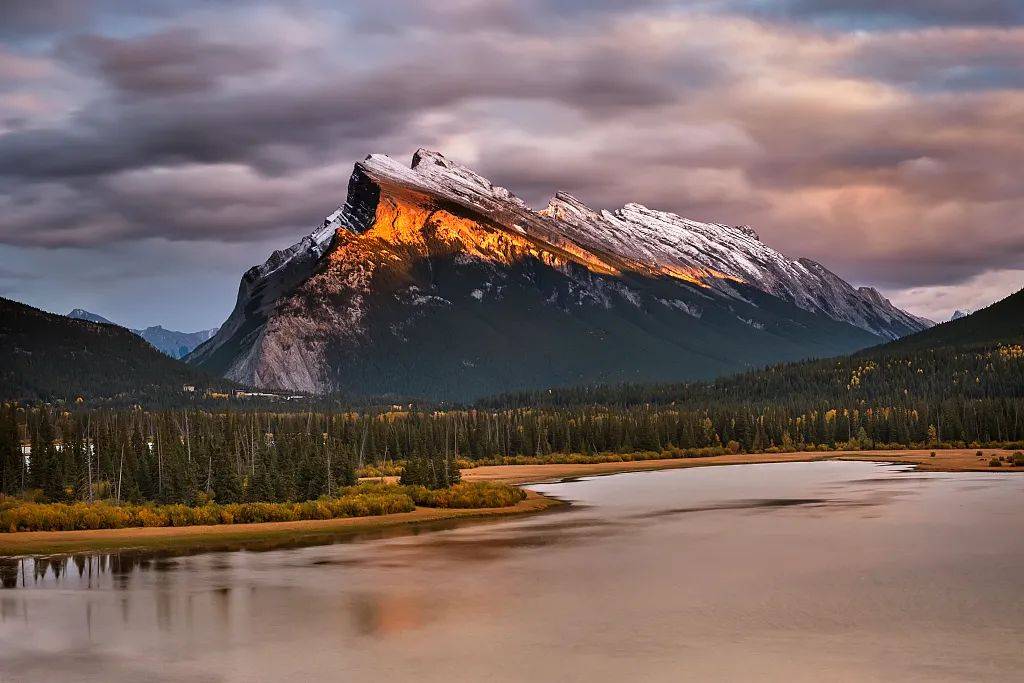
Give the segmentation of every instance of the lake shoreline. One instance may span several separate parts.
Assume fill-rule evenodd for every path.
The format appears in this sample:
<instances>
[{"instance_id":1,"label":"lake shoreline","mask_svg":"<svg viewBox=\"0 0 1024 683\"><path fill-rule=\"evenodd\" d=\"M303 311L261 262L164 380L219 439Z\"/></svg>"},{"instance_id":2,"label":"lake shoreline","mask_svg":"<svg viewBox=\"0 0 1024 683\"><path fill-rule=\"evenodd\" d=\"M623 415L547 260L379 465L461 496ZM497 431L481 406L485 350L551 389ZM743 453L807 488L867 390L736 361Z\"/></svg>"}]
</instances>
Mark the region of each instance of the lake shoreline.
<instances>
[{"instance_id":1,"label":"lake shoreline","mask_svg":"<svg viewBox=\"0 0 1024 683\"><path fill-rule=\"evenodd\" d=\"M527 489L527 498L514 506L499 508L460 509L419 507L413 512L366 517L204 526L168 527L138 527L115 529L0 533L0 556L52 555L115 550L199 550L241 544L338 540L368 532L405 529L432 524L462 520L487 519L545 512L568 504ZM704 457L593 463L482 466L462 471L464 481L496 481L518 486L554 482L577 477L700 467L842 460L901 464L910 465L925 471L950 472L1022 472L1024 468L1004 466L996 469L987 465L993 455L1007 455L1006 451L983 449L979 459L976 449L936 450L934 458L929 450L882 451L804 452L773 454L740 454Z\"/></svg>"},{"instance_id":2,"label":"lake shoreline","mask_svg":"<svg viewBox=\"0 0 1024 683\"><path fill-rule=\"evenodd\" d=\"M460 520L483 519L539 513L564 505L562 501L527 490L527 498L513 506L494 508L439 508L417 507L414 511L386 515L299 521L171 527L133 527L110 529L0 533L0 557L55 555L104 551L217 549L224 546L269 544L293 541L297 543L339 540L369 532L402 529Z\"/></svg>"},{"instance_id":3,"label":"lake shoreline","mask_svg":"<svg viewBox=\"0 0 1024 683\"><path fill-rule=\"evenodd\" d=\"M1023 472L1024 468L1005 465L994 469L987 464L992 457L1009 455L1010 451L991 449L950 449L934 451L936 455L932 458L930 450L858 451L809 451L773 454L733 454L693 458L672 458L613 462L524 465L490 465L462 470L464 481L495 481L519 486L553 482L573 477L699 467L751 464L762 464L840 460L863 461L912 465L924 471L947 472ZM980 457L976 456L979 450L984 454Z\"/></svg>"}]
</instances>

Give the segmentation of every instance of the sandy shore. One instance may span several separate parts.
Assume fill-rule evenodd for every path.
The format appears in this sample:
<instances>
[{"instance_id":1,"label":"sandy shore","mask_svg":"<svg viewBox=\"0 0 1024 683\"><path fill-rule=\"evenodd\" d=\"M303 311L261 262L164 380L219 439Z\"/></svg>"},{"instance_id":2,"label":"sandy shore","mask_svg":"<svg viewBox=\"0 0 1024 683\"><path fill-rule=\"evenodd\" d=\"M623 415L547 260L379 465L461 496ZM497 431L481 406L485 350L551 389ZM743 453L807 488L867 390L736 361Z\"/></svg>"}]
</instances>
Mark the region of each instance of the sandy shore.
<instances>
[{"instance_id":1,"label":"sandy shore","mask_svg":"<svg viewBox=\"0 0 1024 683\"><path fill-rule=\"evenodd\" d=\"M314 542L336 537L452 520L539 512L562 504L529 491L527 499L512 507L485 509L453 509L419 508L412 512L372 517L252 524L182 527L135 528L85 531L0 533L0 555L50 554L130 548L155 549L229 547L247 543ZM1024 471L1022 467L989 468L989 461L994 455L1005 456L1009 452L985 449L981 458L974 449L936 451L933 458L929 450L816 452L802 452L779 454L744 454L682 459L666 459L586 464L514 465L484 466L462 471L465 481L499 481L517 485L555 481L568 478L637 471L731 465L815 461L832 459L903 463L931 471L971 471L1004 472Z\"/></svg>"},{"instance_id":2,"label":"sandy shore","mask_svg":"<svg viewBox=\"0 0 1024 683\"><path fill-rule=\"evenodd\" d=\"M978 449L936 451L933 458L930 450L799 452L778 454L742 454L695 458L672 459L582 464L517 465L484 466L462 471L463 479L469 481L484 480L505 482L518 485L554 481L566 478L626 472L727 465L817 461L835 459L913 464L925 471L982 471L1001 472L1024 471L1024 468L1006 466L991 468L988 464L992 457L1010 455L1008 451L984 449L981 457L976 456Z\"/></svg>"},{"instance_id":3,"label":"sandy shore","mask_svg":"<svg viewBox=\"0 0 1024 683\"><path fill-rule=\"evenodd\" d=\"M532 483L549 482L567 478L626 472L698 467L705 466L788 462L819 460L832 458L835 453L789 453L776 455L754 454L745 454L692 458L664 459L586 464L504 465L479 467L462 471L463 480L476 481L482 480L497 481L519 485Z\"/></svg>"},{"instance_id":4,"label":"sandy shore","mask_svg":"<svg viewBox=\"0 0 1024 683\"><path fill-rule=\"evenodd\" d=\"M894 462L916 465L920 470L953 472L960 471L1011 472L1024 471L1024 467L1012 467L1004 463L998 468L989 467L989 461L996 456L1004 457L1012 455L1013 451L989 449L953 449L934 451L935 457L930 456L933 451L926 450L837 452L831 455L839 459ZM979 451L983 452L981 456L976 455Z\"/></svg>"}]
</instances>

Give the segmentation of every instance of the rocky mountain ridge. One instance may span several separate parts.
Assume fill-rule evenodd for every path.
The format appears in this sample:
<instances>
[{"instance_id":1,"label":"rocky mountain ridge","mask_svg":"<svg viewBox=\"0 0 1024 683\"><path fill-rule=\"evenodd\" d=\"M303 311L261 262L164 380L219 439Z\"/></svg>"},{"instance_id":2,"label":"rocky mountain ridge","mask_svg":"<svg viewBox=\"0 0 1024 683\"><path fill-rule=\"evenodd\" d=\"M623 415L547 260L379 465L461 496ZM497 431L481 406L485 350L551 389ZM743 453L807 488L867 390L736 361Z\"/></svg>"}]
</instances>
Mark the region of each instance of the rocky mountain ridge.
<instances>
[{"instance_id":1,"label":"rocky mountain ridge","mask_svg":"<svg viewBox=\"0 0 1024 683\"><path fill-rule=\"evenodd\" d=\"M310 391L415 392L443 385L434 395L457 397L505 388L501 382L551 383L640 380L661 373L674 377L709 376L777 360L833 354L860 348L924 329L929 323L897 309L874 289L853 287L823 266L807 259L791 260L763 243L750 227L698 222L631 203L615 211L597 211L559 191L542 211L534 211L511 192L436 152L420 149L408 167L384 155L371 155L354 166L345 203L309 236L244 274L236 307L218 333L189 356L189 361L250 385ZM551 346L541 358L508 342L519 337L530 345ZM647 356L629 359L616 352L615 345ZM525 373L514 370L517 359L532 369ZM584 358L573 357L573 344L582 347Z\"/></svg>"}]
</instances>

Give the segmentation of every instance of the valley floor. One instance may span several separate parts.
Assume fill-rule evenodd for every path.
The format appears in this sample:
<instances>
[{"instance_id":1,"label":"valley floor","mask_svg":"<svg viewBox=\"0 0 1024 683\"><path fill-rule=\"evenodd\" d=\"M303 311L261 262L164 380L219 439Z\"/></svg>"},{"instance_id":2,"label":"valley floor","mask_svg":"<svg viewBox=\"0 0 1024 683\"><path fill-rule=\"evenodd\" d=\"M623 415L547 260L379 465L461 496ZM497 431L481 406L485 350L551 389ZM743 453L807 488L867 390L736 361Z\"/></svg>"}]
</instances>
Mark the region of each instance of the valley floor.
<instances>
[{"instance_id":1,"label":"valley floor","mask_svg":"<svg viewBox=\"0 0 1024 683\"><path fill-rule=\"evenodd\" d=\"M485 509L459 509L419 508L412 512L370 517L208 526L107 529L82 531L0 533L0 556L56 554L122 549L175 550L229 549L246 546L319 543L358 534L396 531L409 526L539 512L563 504L528 490L528 498L515 506ZM820 452L802 452L778 454L741 454L708 457L580 464L519 465L483 466L462 471L465 481L499 481L517 485L553 481L568 478L636 471L730 465L810 461L834 459L903 463L931 471L972 471L1005 472L1024 471L1024 467L989 467L992 456L1006 456L1008 452L985 449L979 457L976 449L936 450L934 457L929 450Z\"/></svg>"}]
</instances>

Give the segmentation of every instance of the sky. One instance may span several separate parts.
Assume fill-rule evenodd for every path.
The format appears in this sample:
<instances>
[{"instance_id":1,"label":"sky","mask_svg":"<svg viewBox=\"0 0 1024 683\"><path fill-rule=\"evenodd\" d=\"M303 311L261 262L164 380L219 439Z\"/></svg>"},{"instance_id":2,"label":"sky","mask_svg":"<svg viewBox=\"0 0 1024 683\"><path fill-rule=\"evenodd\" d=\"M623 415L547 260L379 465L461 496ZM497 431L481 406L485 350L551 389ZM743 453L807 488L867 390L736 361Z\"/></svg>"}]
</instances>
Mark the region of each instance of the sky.
<instances>
[{"instance_id":1,"label":"sky","mask_svg":"<svg viewBox=\"0 0 1024 683\"><path fill-rule=\"evenodd\" d=\"M407 160L419 146L439 150L542 208L558 188L600 209L636 202L699 220L755 226L765 242L794 257L815 258L856 285L873 285L910 312L944 320L957 308L975 310L1024 287L1024 3L1019 0L725 0L608 2L599 0L418 0L247 2L124 0L3 0L0 4L0 295L60 313L79 306L135 328L156 324L187 331L218 326L231 310L242 272L311 230L342 202L353 163L373 152Z\"/></svg>"}]
</instances>

